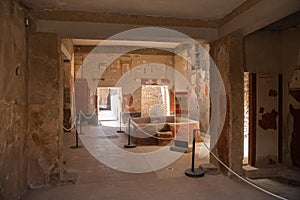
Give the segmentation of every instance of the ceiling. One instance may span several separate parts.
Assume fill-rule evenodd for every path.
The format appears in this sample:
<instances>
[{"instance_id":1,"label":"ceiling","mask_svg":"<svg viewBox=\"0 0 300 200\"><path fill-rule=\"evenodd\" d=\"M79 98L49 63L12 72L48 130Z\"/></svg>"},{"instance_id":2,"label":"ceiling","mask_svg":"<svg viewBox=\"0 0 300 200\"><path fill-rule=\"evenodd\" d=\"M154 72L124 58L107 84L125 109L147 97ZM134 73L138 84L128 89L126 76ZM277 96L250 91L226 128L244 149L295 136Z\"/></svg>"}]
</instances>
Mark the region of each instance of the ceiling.
<instances>
[{"instance_id":1,"label":"ceiling","mask_svg":"<svg viewBox=\"0 0 300 200\"><path fill-rule=\"evenodd\" d=\"M274 31L280 31L289 29L293 28L300 27L300 11L297 12L292 14L284 18L269 25L264 28L263 29L263 30Z\"/></svg>"},{"instance_id":2,"label":"ceiling","mask_svg":"<svg viewBox=\"0 0 300 200\"><path fill-rule=\"evenodd\" d=\"M30 8L38 10L65 10L95 12L117 13L126 14L139 15L154 16L171 17L189 19L198 19L210 21L219 20L246 1L247 0L190 0L186 1L180 0L21 0L24 4Z\"/></svg>"}]
</instances>

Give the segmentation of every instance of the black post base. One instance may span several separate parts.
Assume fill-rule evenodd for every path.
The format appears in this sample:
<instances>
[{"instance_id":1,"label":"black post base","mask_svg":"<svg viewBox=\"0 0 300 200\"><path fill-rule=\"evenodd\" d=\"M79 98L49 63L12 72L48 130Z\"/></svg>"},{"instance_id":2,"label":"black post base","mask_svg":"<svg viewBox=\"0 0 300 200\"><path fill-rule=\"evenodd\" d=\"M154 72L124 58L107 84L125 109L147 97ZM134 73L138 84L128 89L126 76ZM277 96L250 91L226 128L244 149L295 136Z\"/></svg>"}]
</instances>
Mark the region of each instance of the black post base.
<instances>
[{"instance_id":1,"label":"black post base","mask_svg":"<svg viewBox=\"0 0 300 200\"><path fill-rule=\"evenodd\" d=\"M73 149L82 148L82 146L78 146L74 145L76 146L74 146L69 147Z\"/></svg>"},{"instance_id":2,"label":"black post base","mask_svg":"<svg viewBox=\"0 0 300 200\"><path fill-rule=\"evenodd\" d=\"M122 130L118 130L115 132L120 133L124 133L126 132Z\"/></svg>"},{"instance_id":3,"label":"black post base","mask_svg":"<svg viewBox=\"0 0 300 200\"><path fill-rule=\"evenodd\" d=\"M201 169L200 168L196 168L196 170L195 168L193 172L192 169L188 169L185 171L185 175L191 177L200 177L204 176L205 172Z\"/></svg>"},{"instance_id":4,"label":"black post base","mask_svg":"<svg viewBox=\"0 0 300 200\"><path fill-rule=\"evenodd\" d=\"M124 148L135 148L136 146L136 144L126 144L125 143Z\"/></svg>"}]
</instances>

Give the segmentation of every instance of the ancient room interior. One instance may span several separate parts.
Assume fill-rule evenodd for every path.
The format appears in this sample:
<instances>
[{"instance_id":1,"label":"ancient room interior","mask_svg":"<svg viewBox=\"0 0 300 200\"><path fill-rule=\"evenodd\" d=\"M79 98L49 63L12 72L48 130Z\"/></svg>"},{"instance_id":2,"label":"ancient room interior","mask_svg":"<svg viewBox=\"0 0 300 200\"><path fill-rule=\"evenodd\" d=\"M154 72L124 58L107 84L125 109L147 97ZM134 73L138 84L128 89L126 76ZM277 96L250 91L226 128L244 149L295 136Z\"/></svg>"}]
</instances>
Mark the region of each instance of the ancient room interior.
<instances>
[{"instance_id":1,"label":"ancient room interior","mask_svg":"<svg viewBox=\"0 0 300 200\"><path fill-rule=\"evenodd\" d=\"M0 0L0 112L0 199L65 199L249 199L300 199L300 0L187 0L120 1L94 0L85 1L73 0Z\"/></svg>"}]
</instances>

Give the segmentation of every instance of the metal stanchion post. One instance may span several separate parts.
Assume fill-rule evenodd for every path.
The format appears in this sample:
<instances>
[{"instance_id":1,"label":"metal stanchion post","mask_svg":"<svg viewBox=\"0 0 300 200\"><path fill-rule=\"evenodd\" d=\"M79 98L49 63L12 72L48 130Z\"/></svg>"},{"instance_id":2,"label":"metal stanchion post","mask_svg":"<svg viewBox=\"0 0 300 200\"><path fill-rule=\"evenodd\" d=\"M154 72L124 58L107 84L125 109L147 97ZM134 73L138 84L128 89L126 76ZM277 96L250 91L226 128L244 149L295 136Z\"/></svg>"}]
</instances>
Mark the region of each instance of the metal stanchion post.
<instances>
[{"instance_id":1,"label":"metal stanchion post","mask_svg":"<svg viewBox=\"0 0 300 200\"><path fill-rule=\"evenodd\" d=\"M120 126L118 131L117 129L117 133L122 133L126 132L121 129L122 123L122 112L120 112L120 116L119 121L120 119Z\"/></svg>"},{"instance_id":2,"label":"metal stanchion post","mask_svg":"<svg viewBox=\"0 0 300 200\"><path fill-rule=\"evenodd\" d=\"M200 177L204 175L206 173L200 168L196 168L196 170L194 166L195 158L195 140L197 129L194 129L193 132L193 139L192 156L192 162L191 169L187 169L185 172L185 175L191 177Z\"/></svg>"},{"instance_id":3,"label":"metal stanchion post","mask_svg":"<svg viewBox=\"0 0 300 200\"><path fill-rule=\"evenodd\" d=\"M76 142L75 146L71 146L70 148L75 149L80 148L83 146L79 146L78 141L78 136L77 125L78 121L77 123L77 117L75 120L76 124L75 129L76 130L75 135L75 142Z\"/></svg>"},{"instance_id":4,"label":"metal stanchion post","mask_svg":"<svg viewBox=\"0 0 300 200\"><path fill-rule=\"evenodd\" d=\"M128 128L129 128L128 133L128 144L125 144L124 147L127 148L132 148L136 147L136 144L131 144L131 137L130 133L131 125L131 120L129 117Z\"/></svg>"},{"instance_id":5,"label":"metal stanchion post","mask_svg":"<svg viewBox=\"0 0 300 200\"><path fill-rule=\"evenodd\" d=\"M80 130L80 134L82 134L82 122L81 111L79 114L79 118Z\"/></svg>"}]
</instances>

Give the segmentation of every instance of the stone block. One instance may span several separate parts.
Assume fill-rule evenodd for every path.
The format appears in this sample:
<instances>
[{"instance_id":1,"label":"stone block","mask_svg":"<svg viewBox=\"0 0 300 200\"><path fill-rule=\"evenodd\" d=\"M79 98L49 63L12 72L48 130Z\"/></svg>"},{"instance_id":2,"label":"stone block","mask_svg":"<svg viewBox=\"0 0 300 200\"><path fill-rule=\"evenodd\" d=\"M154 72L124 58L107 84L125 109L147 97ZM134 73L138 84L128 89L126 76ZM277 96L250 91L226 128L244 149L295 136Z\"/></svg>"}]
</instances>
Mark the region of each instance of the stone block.
<instances>
[{"instance_id":1,"label":"stone block","mask_svg":"<svg viewBox=\"0 0 300 200\"><path fill-rule=\"evenodd\" d=\"M204 171L206 175L216 175L220 173L218 167L211 163L203 163L205 164L201 164L199 167L200 169L201 167Z\"/></svg>"}]
</instances>

